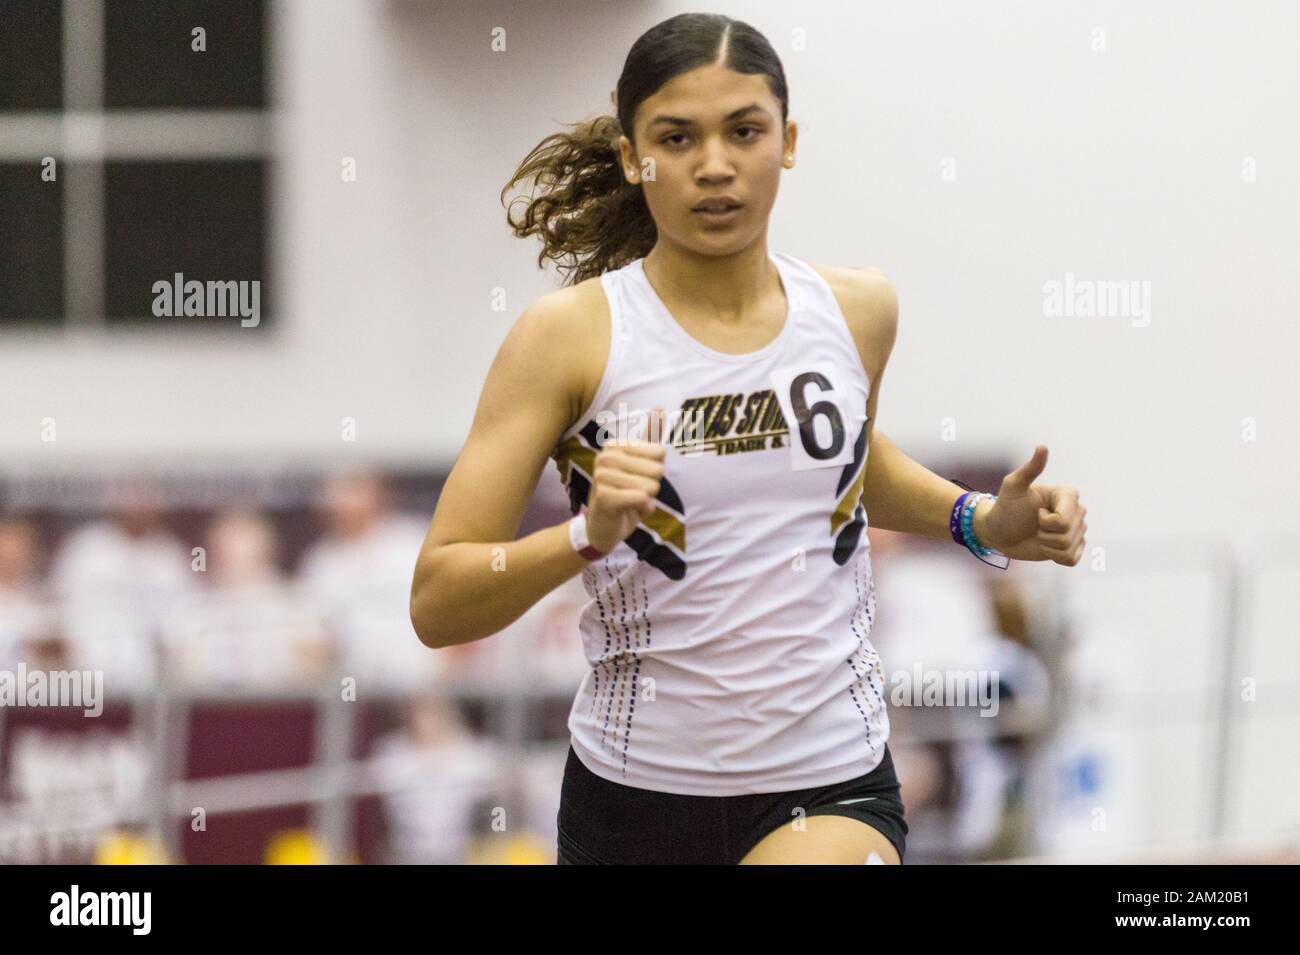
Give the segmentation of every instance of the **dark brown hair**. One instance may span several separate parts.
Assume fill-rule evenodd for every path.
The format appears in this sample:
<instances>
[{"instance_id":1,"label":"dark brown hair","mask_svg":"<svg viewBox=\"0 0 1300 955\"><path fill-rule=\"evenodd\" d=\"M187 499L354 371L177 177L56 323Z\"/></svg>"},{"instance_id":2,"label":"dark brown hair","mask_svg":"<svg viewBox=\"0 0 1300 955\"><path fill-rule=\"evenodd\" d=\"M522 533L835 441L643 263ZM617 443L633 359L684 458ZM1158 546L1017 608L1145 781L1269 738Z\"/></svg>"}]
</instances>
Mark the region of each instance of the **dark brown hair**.
<instances>
[{"instance_id":1,"label":"dark brown hair","mask_svg":"<svg viewBox=\"0 0 1300 955\"><path fill-rule=\"evenodd\" d=\"M639 184L629 184L623 175L617 139L625 133L634 143L633 120L640 104L678 74L717 62L738 73L766 75L771 92L781 103L783 129L788 115L788 92L782 63L765 37L746 23L716 14L686 13L665 20L639 36L629 52L615 92L617 116L602 115L545 138L523 160L500 196L521 181L534 180L534 189L518 222L507 205L507 221L517 237L540 236L539 268L547 258L557 262L568 286L620 267L650 252L658 233Z\"/></svg>"}]
</instances>

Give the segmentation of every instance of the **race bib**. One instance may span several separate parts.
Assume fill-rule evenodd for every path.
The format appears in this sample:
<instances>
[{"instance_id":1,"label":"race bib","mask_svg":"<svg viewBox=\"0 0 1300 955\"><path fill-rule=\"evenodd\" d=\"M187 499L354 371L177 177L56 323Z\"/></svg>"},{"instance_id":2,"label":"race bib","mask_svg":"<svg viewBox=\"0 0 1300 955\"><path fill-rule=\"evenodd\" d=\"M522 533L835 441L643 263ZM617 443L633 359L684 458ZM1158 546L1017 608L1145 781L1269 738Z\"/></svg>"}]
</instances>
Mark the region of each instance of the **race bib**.
<instances>
[{"instance_id":1,"label":"race bib","mask_svg":"<svg viewBox=\"0 0 1300 955\"><path fill-rule=\"evenodd\" d=\"M836 390L836 370L832 364L815 362L788 366L772 371L771 378L774 391L788 425L792 470L842 466L852 463L854 440L867 416L864 409L858 409L850 394Z\"/></svg>"}]
</instances>

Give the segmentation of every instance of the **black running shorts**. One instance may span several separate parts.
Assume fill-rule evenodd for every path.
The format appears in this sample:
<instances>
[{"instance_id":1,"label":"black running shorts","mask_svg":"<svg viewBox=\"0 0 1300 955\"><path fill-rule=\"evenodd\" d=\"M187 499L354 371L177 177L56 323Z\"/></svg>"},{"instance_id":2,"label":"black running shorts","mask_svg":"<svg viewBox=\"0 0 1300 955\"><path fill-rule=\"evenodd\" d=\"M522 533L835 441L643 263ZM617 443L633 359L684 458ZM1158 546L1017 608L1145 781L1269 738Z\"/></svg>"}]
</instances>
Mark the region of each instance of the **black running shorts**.
<instances>
[{"instance_id":1,"label":"black running shorts","mask_svg":"<svg viewBox=\"0 0 1300 955\"><path fill-rule=\"evenodd\" d=\"M781 825L794 823L796 808L802 807L807 816L833 814L859 819L881 832L895 847L902 861L908 828L888 745L881 762L874 770L851 780L804 790L716 797L667 793L624 785L606 780L588 770L570 746L565 769L558 820L558 864L736 864L762 839Z\"/></svg>"}]
</instances>

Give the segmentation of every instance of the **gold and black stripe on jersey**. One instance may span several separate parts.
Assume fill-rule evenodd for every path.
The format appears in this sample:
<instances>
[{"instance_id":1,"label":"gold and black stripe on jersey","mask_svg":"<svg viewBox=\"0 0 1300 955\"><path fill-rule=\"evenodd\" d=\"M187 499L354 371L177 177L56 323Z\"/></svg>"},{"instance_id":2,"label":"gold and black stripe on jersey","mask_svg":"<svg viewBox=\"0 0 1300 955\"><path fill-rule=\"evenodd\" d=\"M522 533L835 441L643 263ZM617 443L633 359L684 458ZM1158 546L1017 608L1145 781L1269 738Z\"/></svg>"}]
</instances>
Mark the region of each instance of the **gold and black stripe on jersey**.
<instances>
[{"instance_id":1,"label":"gold and black stripe on jersey","mask_svg":"<svg viewBox=\"0 0 1300 955\"><path fill-rule=\"evenodd\" d=\"M835 536L833 558L837 564L844 565L855 551L866 526L865 508L861 500L866 472L867 431L870 423L868 419L863 421L862 429L855 442L853 461L843 468L836 489L837 503L830 517L831 534Z\"/></svg>"},{"instance_id":2,"label":"gold and black stripe on jersey","mask_svg":"<svg viewBox=\"0 0 1300 955\"><path fill-rule=\"evenodd\" d=\"M685 518L684 506L676 489L666 477L661 477L655 508L624 541L635 551L639 559L661 571L672 580L683 580L687 569ZM567 489L571 512L577 514L588 501L596 456L602 446L600 442L600 428L593 418L576 434L558 445L553 454L561 478Z\"/></svg>"}]
</instances>

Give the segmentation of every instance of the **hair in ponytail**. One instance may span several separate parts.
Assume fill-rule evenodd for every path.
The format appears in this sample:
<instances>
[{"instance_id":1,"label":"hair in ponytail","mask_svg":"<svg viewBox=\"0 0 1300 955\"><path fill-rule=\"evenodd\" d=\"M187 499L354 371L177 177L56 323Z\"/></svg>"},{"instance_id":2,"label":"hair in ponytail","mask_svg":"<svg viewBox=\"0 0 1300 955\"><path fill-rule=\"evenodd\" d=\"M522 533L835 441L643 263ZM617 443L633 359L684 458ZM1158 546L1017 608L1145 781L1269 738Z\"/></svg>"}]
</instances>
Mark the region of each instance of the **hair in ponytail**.
<instances>
[{"instance_id":1,"label":"hair in ponytail","mask_svg":"<svg viewBox=\"0 0 1300 955\"><path fill-rule=\"evenodd\" d=\"M507 220L518 238L538 234L544 244L538 258L539 268L548 257L570 272L567 284L574 284L625 264L650 252L658 233L640 188L624 179L617 143L622 130L617 117L602 116L576 125L568 132L551 134L529 153L501 194L520 181L531 179L544 191L529 199L518 222L508 207Z\"/></svg>"},{"instance_id":2,"label":"hair in ponytail","mask_svg":"<svg viewBox=\"0 0 1300 955\"><path fill-rule=\"evenodd\" d=\"M659 235L639 184L631 184L624 178L618 144L621 134L634 141L633 121L640 104L678 74L717 62L739 73L766 75L770 88L781 104L783 125L788 115L788 92L781 62L764 36L748 24L721 15L690 13L672 17L647 30L631 47L615 92L617 116L600 116L546 137L527 155L503 189L501 196L522 181L533 180L534 190L517 222L511 203L507 207L507 222L517 237L540 236L539 268L548 258L559 265L567 286L621 267L649 253Z\"/></svg>"}]
</instances>

